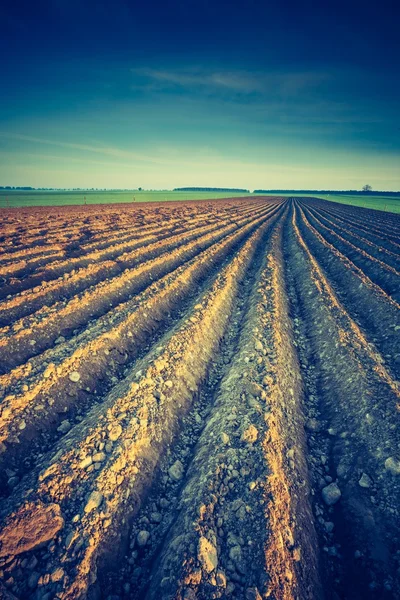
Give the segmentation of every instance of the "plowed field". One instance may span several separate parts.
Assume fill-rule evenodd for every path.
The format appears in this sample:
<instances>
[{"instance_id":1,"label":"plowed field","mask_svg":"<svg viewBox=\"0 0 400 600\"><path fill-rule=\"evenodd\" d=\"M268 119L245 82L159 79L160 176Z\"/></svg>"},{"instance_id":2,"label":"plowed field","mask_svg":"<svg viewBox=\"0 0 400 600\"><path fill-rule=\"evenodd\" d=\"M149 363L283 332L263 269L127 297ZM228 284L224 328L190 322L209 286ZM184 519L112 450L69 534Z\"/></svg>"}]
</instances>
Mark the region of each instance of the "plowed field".
<instances>
[{"instance_id":1,"label":"plowed field","mask_svg":"<svg viewBox=\"0 0 400 600\"><path fill-rule=\"evenodd\" d=\"M0 598L26 600L205 600L219 598L254 600L400 598L400 393L397 381L400 373L400 216L309 199L252 198L182 203L12 209L0 213Z\"/></svg>"}]
</instances>

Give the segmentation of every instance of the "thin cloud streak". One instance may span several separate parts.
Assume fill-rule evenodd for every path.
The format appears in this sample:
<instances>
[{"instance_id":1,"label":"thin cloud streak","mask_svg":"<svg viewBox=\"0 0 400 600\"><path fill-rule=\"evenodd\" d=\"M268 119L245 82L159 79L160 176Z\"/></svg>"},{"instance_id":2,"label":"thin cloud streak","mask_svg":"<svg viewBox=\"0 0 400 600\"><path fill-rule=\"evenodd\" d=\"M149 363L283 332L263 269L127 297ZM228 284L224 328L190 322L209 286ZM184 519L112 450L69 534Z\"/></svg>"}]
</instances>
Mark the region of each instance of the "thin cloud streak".
<instances>
[{"instance_id":1,"label":"thin cloud streak","mask_svg":"<svg viewBox=\"0 0 400 600\"><path fill-rule=\"evenodd\" d=\"M67 142L61 142L14 133L12 134L0 132L0 137L42 144L47 144L63 148L93 152L120 158L139 160L143 162L166 166L172 165L176 168L182 168L186 166L196 167L205 167L209 169L214 169L217 165L234 168L257 168L261 169L265 167L265 163L255 163L252 161L244 161L227 158L226 159L220 156L214 156L213 161L206 162L197 160L195 161L188 161L179 156L171 160L154 158L143 155L138 155L134 153L116 148L101 147ZM65 156L59 158L65 161ZM119 167L122 164L118 162ZM130 167L133 165L125 165Z\"/></svg>"},{"instance_id":2,"label":"thin cloud streak","mask_svg":"<svg viewBox=\"0 0 400 600\"><path fill-rule=\"evenodd\" d=\"M130 158L137 161L150 162L156 164L173 164L173 161L163 160L140 154L133 153L129 151L126 151L111 147L99 147L90 145L57 141L39 138L16 133L11 134L2 132L0 132L0 136L17 140L26 141L35 143L51 145L70 149L87 151L116 157L117 158Z\"/></svg>"},{"instance_id":3,"label":"thin cloud streak","mask_svg":"<svg viewBox=\"0 0 400 600\"><path fill-rule=\"evenodd\" d=\"M306 72L267 73L257 72L251 73L242 71L222 70L209 71L195 67L184 69L156 69L149 67L131 68L132 74L137 78L145 80L143 82L137 81L131 86L135 89L154 90L162 90L171 86L186 89L199 88L225 91L229 90L247 95L257 93L261 94L272 93L282 96L295 96L306 89L310 89L318 86L332 77L325 72Z\"/></svg>"}]
</instances>

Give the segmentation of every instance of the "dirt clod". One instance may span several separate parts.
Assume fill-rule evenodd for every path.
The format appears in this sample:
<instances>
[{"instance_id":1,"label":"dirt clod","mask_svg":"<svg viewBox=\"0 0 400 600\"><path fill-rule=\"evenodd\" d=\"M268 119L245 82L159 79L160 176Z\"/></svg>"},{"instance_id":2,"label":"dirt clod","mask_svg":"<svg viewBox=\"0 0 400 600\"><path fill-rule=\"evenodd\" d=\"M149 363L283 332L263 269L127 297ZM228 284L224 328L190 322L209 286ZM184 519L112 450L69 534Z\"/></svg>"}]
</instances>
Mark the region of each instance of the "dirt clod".
<instances>
[{"instance_id":1,"label":"dirt clod","mask_svg":"<svg viewBox=\"0 0 400 600\"><path fill-rule=\"evenodd\" d=\"M257 428L253 425L248 426L243 432L241 437L241 441L252 444L257 440L258 436L258 432Z\"/></svg>"},{"instance_id":2,"label":"dirt clod","mask_svg":"<svg viewBox=\"0 0 400 600\"><path fill-rule=\"evenodd\" d=\"M0 557L13 556L38 548L54 538L64 525L64 520L61 514L61 510L59 505L53 503L48 505L41 504L36 506L29 504L24 507L5 525L0 533Z\"/></svg>"}]
</instances>

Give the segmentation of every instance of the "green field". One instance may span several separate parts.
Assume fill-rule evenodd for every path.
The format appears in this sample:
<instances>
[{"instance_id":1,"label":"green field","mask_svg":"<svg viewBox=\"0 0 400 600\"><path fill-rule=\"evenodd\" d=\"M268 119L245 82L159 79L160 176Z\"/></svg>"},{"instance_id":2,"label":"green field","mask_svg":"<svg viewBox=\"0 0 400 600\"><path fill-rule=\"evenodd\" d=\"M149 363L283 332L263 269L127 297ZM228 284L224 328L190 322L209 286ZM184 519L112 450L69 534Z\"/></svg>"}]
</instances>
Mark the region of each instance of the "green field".
<instances>
[{"instance_id":1,"label":"green field","mask_svg":"<svg viewBox=\"0 0 400 600\"><path fill-rule=\"evenodd\" d=\"M251 196L252 194L221 192L185 192L163 191L132 191L128 192L110 191L101 192L65 191L2 191L0 193L0 208L11 207L42 206L84 205L85 199L87 204L100 204L134 202L184 201L188 200ZM370 194L363 196L328 194L330 195L318 195L319 198L350 205L396 213L400 213L400 195L389 197ZM292 197L296 194L280 194L279 195ZM312 194L304 194L313 197L317 197Z\"/></svg>"},{"instance_id":2,"label":"green field","mask_svg":"<svg viewBox=\"0 0 400 600\"><path fill-rule=\"evenodd\" d=\"M2 190L0 193L0 207L45 206L80 205L84 205L85 199L87 204L98 204L142 202L181 201L201 199L207 199L248 196L252 196L252 194L235 193L195 192L153 191L127 191L119 192L107 191L103 192L81 191L76 192L72 191L25 191L7 191Z\"/></svg>"}]
</instances>

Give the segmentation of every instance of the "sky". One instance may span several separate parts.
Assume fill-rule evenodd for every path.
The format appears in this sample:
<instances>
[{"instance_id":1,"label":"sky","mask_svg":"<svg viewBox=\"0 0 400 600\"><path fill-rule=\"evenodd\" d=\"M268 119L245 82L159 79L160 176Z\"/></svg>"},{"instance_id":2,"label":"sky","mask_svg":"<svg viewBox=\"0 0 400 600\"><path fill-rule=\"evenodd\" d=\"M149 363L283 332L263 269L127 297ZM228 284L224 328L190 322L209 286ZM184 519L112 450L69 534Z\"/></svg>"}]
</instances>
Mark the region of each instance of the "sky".
<instances>
[{"instance_id":1,"label":"sky","mask_svg":"<svg viewBox=\"0 0 400 600\"><path fill-rule=\"evenodd\" d=\"M173 189L182 186L235 187L254 189L361 189L367 182L376 190L400 190L400 66L399 3L382 1L266 2L253 0L150 0L142 1L18 0L3 2L0 9L0 186Z\"/></svg>"}]
</instances>

